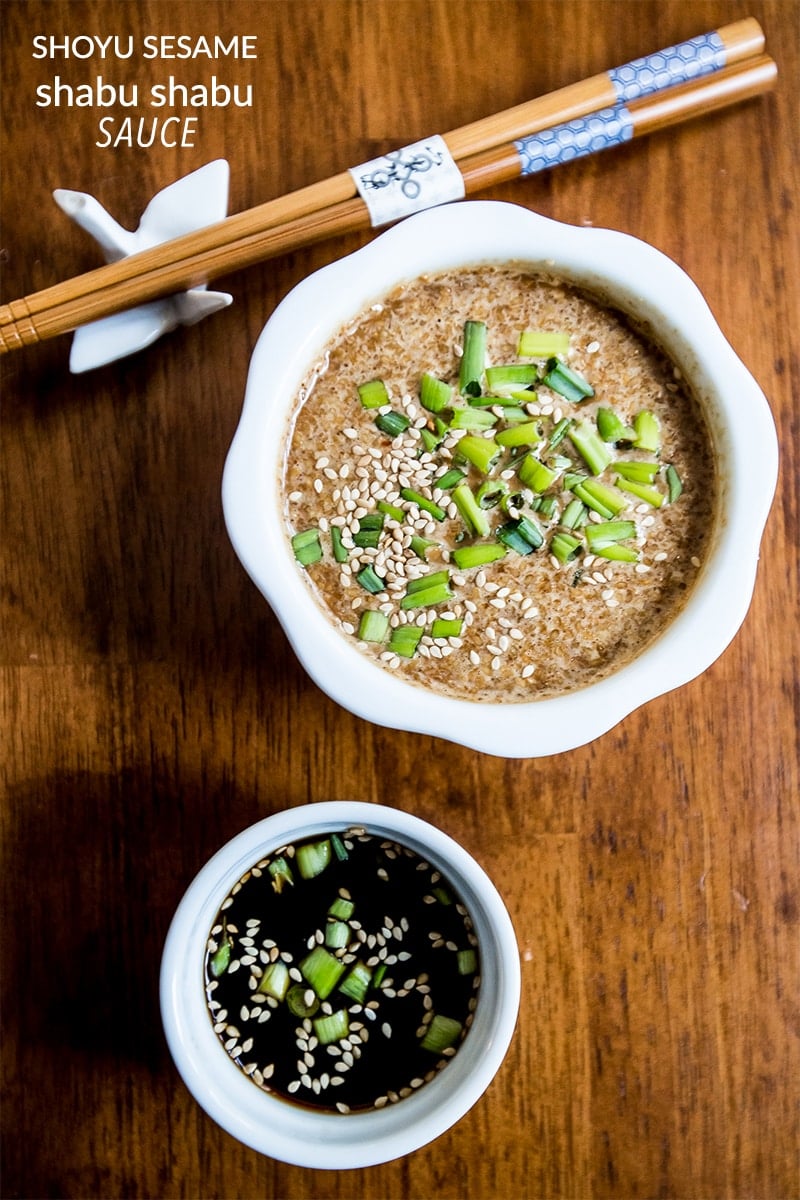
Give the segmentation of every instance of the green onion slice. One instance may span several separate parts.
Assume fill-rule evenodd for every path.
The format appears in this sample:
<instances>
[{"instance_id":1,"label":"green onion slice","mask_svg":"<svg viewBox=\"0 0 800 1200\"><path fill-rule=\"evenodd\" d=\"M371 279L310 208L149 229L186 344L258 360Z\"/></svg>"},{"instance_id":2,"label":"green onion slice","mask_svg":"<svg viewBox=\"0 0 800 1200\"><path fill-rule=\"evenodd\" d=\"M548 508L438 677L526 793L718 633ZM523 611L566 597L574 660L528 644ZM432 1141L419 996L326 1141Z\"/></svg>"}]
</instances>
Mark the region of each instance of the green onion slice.
<instances>
[{"instance_id":1,"label":"green onion slice","mask_svg":"<svg viewBox=\"0 0 800 1200\"><path fill-rule=\"evenodd\" d=\"M485 362L488 331L485 323L480 321L467 320L464 325L463 351L460 364L459 377L459 391L463 394L476 396L481 394Z\"/></svg>"},{"instance_id":2,"label":"green onion slice","mask_svg":"<svg viewBox=\"0 0 800 1200\"><path fill-rule=\"evenodd\" d=\"M468 569L489 564L504 557L506 553L506 546L501 543L496 542L492 543L480 543L456 549L451 552L451 557L458 569Z\"/></svg>"},{"instance_id":3,"label":"green onion slice","mask_svg":"<svg viewBox=\"0 0 800 1200\"><path fill-rule=\"evenodd\" d=\"M320 1000L325 1000L335 987L345 970L345 964L322 946L318 945L298 964L300 971Z\"/></svg>"},{"instance_id":4,"label":"green onion slice","mask_svg":"<svg viewBox=\"0 0 800 1200\"><path fill-rule=\"evenodd\" d=\"M500 452L500 447L494 438L483 437L467 434L458 441L455 451L460 457L464 458L484 474L488 474L494 461Z\"/></svg>"},{"instance_id":5,"label":"green onion slice","mask_svg":"<svg viewBox=\"0 0 800 1200\"><path fill-rule=\"evenodd\" d=\"M348 1036L349 1030L349 1019L347 1011L343 1009L332 1014L318 1017L313 1020L314 1033L320 1045L329 1045Z\"/></svg>"},{"instance_id":6,"label":"green onion slice","mask_svg":"<svg viewBox=\"0 0 800 1200\"><path fill-rule=\"evenodd\" d=\"M420 401L423 407L432 413L438 413L450 405L452 397L452 388L448 384L425 371L422 376L420 387Z\"/></svg>"},{"instance_id":7,"label":"green onion slice","mask_svg":"<svg viewBox=\"0 0 800 1200\"><path fill-rule=\"evenodd\" d=\"M568 353L570 341L570 334L565 331L552 331L526 330L521 332L518 340L517 353L520 357L545 358Z\"/></svg>"},{"instance_id":8,"label":"green onion slice","mask_svg":"<svg viewBox=\"0 0 800 1200\"><path fill-rule=\"evenodd\" d=\"M302 984L295 984L290 987L286 995L286 1003L289 1010L294 1016L303 1019L312 1017L319 1007L319 1000L316 995L308 996L309 989Z\"/></svg>"},{"instance_id":9,"label":"green onion slice","mask_svg":"<svg viewBox=\"0 0 800 1200\"><path fill-rule=\"evenodd\" d=\"M603 442L596 430L587 419L573 424L569 429L567 435L572 443L584 459L592 474L599 475L613 460L613 455L607 444Z\"/></svg>"},{"instance_id":10,"label":"green onion slice","mask_svg":"<svg viewBox=\"0 0 800 1200\"><path fill-rule=\"evenodd\" d=\"M488 536L490 531L490 524L485 512L480 506L467 483L461 483L452 491L452 498L462 518L470 531L479 536Z\"/></svg>"},{"instance_id":11,"label":"green onion slice","mask_svg":"<svg viewBox=\"0 0 800 1200\"><path fill-rule=\"evenodd\" d=\"M268 867L268 871L271 878L273 890L279 895L286 885L294 885L293 875L289 863L282 855L270 862Z\"/></svg>"},{"instance_id":12,"label":"green onion slice","mask_svg":"<svg viewBox=\"0 0 800 1200\"><path fill-rule=\"evenodd\" d=\"M463 627L463 620L459 618L446 618L438 617L434 619L431 627L430 634L434 639L440 638L460 637Z\"/></svg>"},{"instance_id":13,"label":"green onion slice","mask_svg":"<svg viewBox=\"0 0 800 1200\"><path fill-rule=\"evenodd\" d=\"M424 631L422 626L412 625L400 625L392 629L388 645L389 649L399 656L406 658L412 658L416 651Z\"/></svg>"},{"instance_id":14,"label":"green onion slice","mask_svg":"<svg viewBox=\"0 0 800 1200\"><path fill-rule=\"evenodd\" d=\"M284 1001L290 985L290 977L288 968L284 962L279 960L268 965L265 969L257 988L257 993L270 996L279 1001Z\"/></svg>"},{"instance_id":15,"label":"green onion slice","mask_svg":"<svg viewBox=\"0 0 800 1200\"><path fill-rule=\"evenodd\" d=\"M321 560L323 553L318 529L314 528L295 533L291 540L292 546L296 560L303 566L309 566Z\"/></svg>"},{"instance_id":16,"label":"green onion slice","mask_svg":"<svg viewBox=\"0 0 800 1200\"><path fill-rule=\"evenodd\" d=\"M358 385L358 393L363 407L367 409L379 408L389 404L389 396L387 388L383 380L379 379L374 379Z\"/></svg>"},{"instance_id":17,"label":"green onion slice","mask_svg":"<svg viewBox=\"0 0 800 1200\"><path fill-rule=\"evenodd\" d=\"M337 920L329 920L326 924L324 934L324 944L331 949L341 949L347 946L349 941L351 932L349 925L345 922Z\"/></svg>"},{"instance_id":18,"label":"green onion slice","mask_svg":"<svg viewBox=\"0 0 800 1200\"><path fill-rule=\"evenodd\" d=\"M295 860L298 870L302 878L306 880L313 878L322 873L331 862L331 846L329 838L325 838L319 841L301 844L296 849Z\"/></svg>"},{"instance_id":19,"label":"green onion slice","mask_svg":"<svg viewBox=\"0 0 800 1200\"><path fill-rule=\"evenodd\" d=\"M361 615L357 636L363 642L382 644L386 639L389 628L389 617L384 613L377 610L364 610Z\"/></svg>"},{"instance_id":20,"label":"green onion slice","mask_svg":"<svg viewBox=\"0 0 800 1200\"><path fill-rule=\"evenodd\" d=\"M594 395L594 390L591 384L581 375L569 367L558 358L552 357L547 362L547 372L542 381L554 391L571 402L577 403Z\"/></svg>"},{"instance_id":21,"label":"green onion slice","mask_svg":"<svg viewBox=\"0 0 800 1200\"><path fill-rule=\"evenodd\" d=\"M460 1021L435 1013L420 1044L422 1049L435 1053L439 1053L453 1045L461 1033L463 1027Z\"/></svg>"},{"instance_id":22,"label":"green onion slice","mask_svg":"<svg viewBox=\"0 0 800 1200\"><path fill-rule=\"evenodd\" d=\"M339 986L339 992L355 1002L363 1005L372 977L372 970L359 960L353 966Z\"/></svg>"},{"instance_id":23,"label":"green onion slice","mask_svg":"<svg viewBox=\"0 0 800 1200\"><path fill-rule=\"evenodd\" d=\"M374 423L379 430L392 438L394 438L406 431L410 426L410 420L405 415L394 410L384 413L380 413L375 419Z\"/></svg>"}]
</instances>

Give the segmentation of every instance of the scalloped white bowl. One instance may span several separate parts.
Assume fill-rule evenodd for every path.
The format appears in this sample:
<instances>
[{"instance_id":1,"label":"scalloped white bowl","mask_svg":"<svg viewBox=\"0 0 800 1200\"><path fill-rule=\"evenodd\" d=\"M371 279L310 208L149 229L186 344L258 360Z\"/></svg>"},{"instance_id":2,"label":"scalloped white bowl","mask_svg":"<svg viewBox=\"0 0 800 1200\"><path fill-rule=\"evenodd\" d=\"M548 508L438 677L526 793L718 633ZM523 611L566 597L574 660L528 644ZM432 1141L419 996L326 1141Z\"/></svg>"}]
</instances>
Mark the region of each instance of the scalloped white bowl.
<instances>
[{"instance_id":1,"label":"scalloped white bowl","mask_svg":"<svg viewBox=\"0 0 800 1200\"><path fill-rule=\"evenodd\" d=\"M173 918L163 952L160 982L161 1013L169 1048L183 1081L206 1112L229 1133L256 1151L295 1165L332 1169L358 1168L388 1161L419 1149L456 1123L479 1099L501 1066L514 1032L520 999L520 962L514 930L501 897L479 864L447 834L417 817L389 807L356 801L329 801L289 809L264 819L232 839L203 867L186 892ZM458 891L472 918L481 956L482 977L473 1024L446 1070L409 1097L377 1111L350 1114L325 1113L295 1105L263 1092L232 1062L213 1030L206 1005L203 970L208 935L220 906L235 882L256 862L280 846L301 838L313 837L354 825L364 827L368 833L400 842L436 866Z\"/></svg>"},{"instance_id":2,"label":"scalloped white bowl","mask_svg":"<svg viewBox=\"0 0 800 1200\"><path fill-rule=\"evenodd\" d=\"M527 758L565 752L599 737L640 705L686 683L707 669L727 647L743 622L752 597L762 534L776 486L778 463L776 431L766 397L724 337L697 286L673 261L646 243L620 232L561 224L513 204L480 200L443 206L406 219L357 252L316 272L293 289L271 316L254 348L240 421L225 464L222 494L226 525L237 556L272 607L305 669L323 691L360 717L385 726L435 735L499 757ZM299 572L285 534L280 490L281 450L294 397L307 371L346 322L399 284L421 274L477 264L511 261L556 273L590 290L651 329L654 337L690 379L710 422L721 482L720 513L709 554L685 607L652 644L612 676L570 694L523 703L481 703L447 698L406 682L371 661L324 615Z\"/></svg>"}]
</instances>

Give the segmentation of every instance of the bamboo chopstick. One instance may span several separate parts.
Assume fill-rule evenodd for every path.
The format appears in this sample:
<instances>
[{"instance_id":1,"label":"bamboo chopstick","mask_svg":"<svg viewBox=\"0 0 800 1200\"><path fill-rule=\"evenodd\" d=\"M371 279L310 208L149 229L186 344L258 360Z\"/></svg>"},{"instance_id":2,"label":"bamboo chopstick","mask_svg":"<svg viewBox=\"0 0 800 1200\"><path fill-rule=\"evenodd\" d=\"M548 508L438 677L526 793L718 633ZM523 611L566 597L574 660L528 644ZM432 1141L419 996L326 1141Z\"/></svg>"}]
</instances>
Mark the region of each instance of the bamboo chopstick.
<instances>
[{"instance_id":1,"label":"bamboo chopstick","mask_svg":"<svg viewBox=\"0 0 800 1200\"><path fill-rule=\"evenodd\" d=\"M85 323L158 297L189 288L294 248L370 226L366 205L357 193L349 172L245 212L0 307L0 353L69 331ZM521 164L513 140L619 103L608 73L467 126L446 136L452 153L456 151L467 194L521 174ZM628 104L634 137L753 95L770 87L775 77L775 64L765 56L752 57L763 45L763 35L756 21L746 19L717 31L732 65Z\"/></svg>"}]
</instances>

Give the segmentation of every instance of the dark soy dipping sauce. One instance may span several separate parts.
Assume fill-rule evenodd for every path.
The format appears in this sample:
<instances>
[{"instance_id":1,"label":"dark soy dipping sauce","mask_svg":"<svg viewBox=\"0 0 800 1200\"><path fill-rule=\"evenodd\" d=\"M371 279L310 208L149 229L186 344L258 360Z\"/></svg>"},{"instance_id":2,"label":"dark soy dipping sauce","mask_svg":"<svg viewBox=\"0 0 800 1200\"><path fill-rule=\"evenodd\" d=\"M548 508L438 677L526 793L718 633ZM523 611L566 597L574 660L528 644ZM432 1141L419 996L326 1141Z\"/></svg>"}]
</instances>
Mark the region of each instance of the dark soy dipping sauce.
<instances>
[{"instance_id":1,"label":"dark soy dipping sauce","mask_svg":"<svg viewBox=\"0 0 800 1200\"><path fill-rule=\"evenodd\" d=\"M448 880L415 852L398 843L351 829L286 845L260 861L235 884L215 920L208 942L205 966L206 996L213 1027L227 1053L258 1087L296 1104L337 1113L378 1108L406 1097L435 1077L452 1059L471 1026L481 980L478 947L470 914ZM346 945L325 948L345 969L325 1000L317 997L300 968L314 948L325 943L330 910L336 899L354 905L345 922ZM283 962L289 972L290 1000L316 1008L312 1015L294 1015L287 1001L258 991L272 962ZM327 841L329 860L316 876L303 879L299 867L307 848ZM327 1045L317 1038L316 1020L345 1012L348 1028ZM366 967L371 979L361 1002L340 989L357 962ZM276 887L272 871L281 857L288 866L293 882ZM450 1044L442 1047L437 1040L442 1024L448 1027Z\"/></svg>"}]
</instances>

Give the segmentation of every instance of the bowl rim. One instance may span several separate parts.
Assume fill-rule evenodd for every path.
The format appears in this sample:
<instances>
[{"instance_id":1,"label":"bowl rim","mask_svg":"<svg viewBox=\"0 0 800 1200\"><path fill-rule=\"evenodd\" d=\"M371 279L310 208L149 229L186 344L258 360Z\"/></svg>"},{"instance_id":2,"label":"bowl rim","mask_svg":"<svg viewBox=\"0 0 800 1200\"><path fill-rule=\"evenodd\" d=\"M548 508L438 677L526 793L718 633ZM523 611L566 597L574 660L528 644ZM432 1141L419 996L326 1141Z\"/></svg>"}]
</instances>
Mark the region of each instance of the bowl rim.
<instances>
[{"instance_id":1,"label":"bowl rim","mask_svg":"<svg viewBox=\"0 0 800 1200\"><path fill-rule=\"evenodd\" d=\"M441 829L412 814L381 804L358 801L322 801L281 811L248 827L225 844L198 872L177 907L165 941L160 972L160 1007L167 1044L182 1079L200 1106L227 1132L258 1152L294 1165L326 1169L353 1169L385 1162L418 1150L453 1126L479 1099L497 1073L509 1047L517 1021L521 986L519 953L513 925L502 898L486 872L461 845ZM223 899L237 879L266 853L291 840L316 835L353 825L398 841L423 854L453 883L472 916L484 963L481 988L473 1024L459 1050L443 1072L412 1095L383 1109L349 1115L313 1112L261 1092L228 1057L214 1034L206 1006L201 973L208 933ZM208 1062L216 1060L215 1076L209 1077Z\"/></svg>"},{"instance_id":2,"label":"bowl rim","mask_svg":"<svg viewBox=\"0 0 800 1200\"><path fill-rule=\"evenodd\" d=\"M765 395L724 336L697 286L672 259L642 240L614 230L568 225L507 202L482 200L447 205L410 216L358 250L317 270L294 287L270 316L253 350L241 415L224 465L222 495L225 524L237 556L272 608L305 670L323 691L359 717L387 727L442 737L488 754L514 758L539 757L574 749L604 734L636 708L700 675L722 654L742 624L752 599L761 538L777 482L778 460L776 429ZM720 502L726 513L703 569L683 610L638 657L601 681L563 695L510 704L454 700L401 680L376 664L334 627L301 577L285 537L278 494L279 452L295 391L328 341L354 316L403 281L451 267L517 262L565 276L654 327L657 340L692 376L718 440L716 449L724 477L759 479L759 491L728 485ZM269 378L270 402L262 396Z\"/></svg>"}]
</instances>

